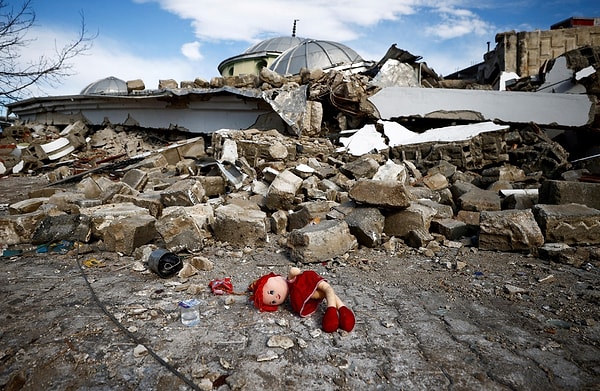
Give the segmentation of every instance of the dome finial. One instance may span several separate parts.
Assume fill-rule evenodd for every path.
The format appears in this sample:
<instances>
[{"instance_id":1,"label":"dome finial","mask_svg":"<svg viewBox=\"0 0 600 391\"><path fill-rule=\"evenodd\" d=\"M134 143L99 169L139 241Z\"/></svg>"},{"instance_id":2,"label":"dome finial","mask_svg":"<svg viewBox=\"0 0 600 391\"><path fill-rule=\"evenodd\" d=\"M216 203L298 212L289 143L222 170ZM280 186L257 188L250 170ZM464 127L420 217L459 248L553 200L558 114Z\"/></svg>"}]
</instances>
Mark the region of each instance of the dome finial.
<instances>
[{"instance_id":1,"label":"dome finial","mask_svg":"<svg viewBox=\"0 0 600 391\"><path fill-rule=\"evenodd\" d=\"M299 21L299 19L294 19L293 24L292 37L295 37L296 35L296 29L297 21Z\"/></svg>"}]
</instances>

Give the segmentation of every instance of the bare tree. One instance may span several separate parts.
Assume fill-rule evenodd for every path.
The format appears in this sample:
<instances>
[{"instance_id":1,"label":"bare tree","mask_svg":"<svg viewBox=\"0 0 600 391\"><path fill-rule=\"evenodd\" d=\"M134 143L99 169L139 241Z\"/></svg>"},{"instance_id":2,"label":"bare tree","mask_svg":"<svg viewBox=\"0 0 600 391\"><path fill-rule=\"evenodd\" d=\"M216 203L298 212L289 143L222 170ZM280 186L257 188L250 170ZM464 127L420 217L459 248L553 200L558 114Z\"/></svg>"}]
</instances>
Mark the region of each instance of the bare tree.
<instances>
[{"instance_id":1,"label":"bare tree","mask_svg":"<svg viewBox=\"0 0 600 391\"><path fill-rule=\"evenodd\" d=\"M70 60L79 55L83 54L91 48L91 43L95 36L88 36L83 15L81 13L81 26L77 38L61 48L55 47L53 56L41 55L35 60L24 63L20 61L21 51L26 49L33 39L26 39L26 34L35 23L36 16L32 6L32 0L24 0L20 7L16 8L12 7L4 0L0 0L0 104L21 99L28 95L27 89L34 85L46 84L52 86L60 83L61 79L72 74Z\"/></svg>"}]
</instances>

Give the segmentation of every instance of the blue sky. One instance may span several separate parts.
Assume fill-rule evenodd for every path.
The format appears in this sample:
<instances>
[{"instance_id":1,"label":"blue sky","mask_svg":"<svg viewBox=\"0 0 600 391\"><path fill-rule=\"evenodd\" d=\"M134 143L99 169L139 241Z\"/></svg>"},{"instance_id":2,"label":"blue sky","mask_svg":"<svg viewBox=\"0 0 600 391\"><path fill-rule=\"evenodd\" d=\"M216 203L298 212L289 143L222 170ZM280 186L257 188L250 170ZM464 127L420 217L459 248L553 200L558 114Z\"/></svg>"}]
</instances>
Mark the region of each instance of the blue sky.
<instances>
[{"instance_id":1,"label":"blue sky","mask_svg":"<svg viewBox=\"0 0 600 391\"><path fill-rule=\"evenodd\" d=\"M76 38L83 16L88 33L97 35L89 52L70 61L73 75L64 79L61 85L44 85L32 91L34 96L78 94L88 83L111 75L125 80L142 79L147 88L157 88L159 79L193 80L198 76L208 80L218 74L217 66L223 60L241 53L254 43L268 38L291 35L294 18L298 20L296 36L341 42L357 51L366 60L379 60L392 44L417 55L439 74L444 75L480 62L489 42L492 49L497 32L547 30L553 24L573 16L600 17L600 0L453 0L443 1L421 0L119 0L32 0L31 6L36 14L36 26L29 31L27 38L33 40L21 54L21 61L31 61ZM8 5L18 8L22 0L7 0Z\"/></svg>"}]
</instances>

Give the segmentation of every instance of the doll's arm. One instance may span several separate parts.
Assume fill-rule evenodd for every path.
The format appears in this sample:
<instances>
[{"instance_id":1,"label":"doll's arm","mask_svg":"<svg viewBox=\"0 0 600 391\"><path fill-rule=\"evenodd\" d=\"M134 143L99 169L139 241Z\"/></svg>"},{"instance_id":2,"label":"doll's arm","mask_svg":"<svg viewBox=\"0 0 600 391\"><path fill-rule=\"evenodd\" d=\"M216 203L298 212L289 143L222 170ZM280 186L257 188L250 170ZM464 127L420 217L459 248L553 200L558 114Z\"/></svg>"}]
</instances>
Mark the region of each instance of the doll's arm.
<instances>
[{"instance_id":1,"label":"doll's arm","mask_svg":"<svg viewBox=\"0 0 600 391\"><path fill-rule=\"evenodd\" d=\"M288 280L291 280L303 272L297 267L292 267L289 269L288 276Z\"/></svg>"}]
</instances>

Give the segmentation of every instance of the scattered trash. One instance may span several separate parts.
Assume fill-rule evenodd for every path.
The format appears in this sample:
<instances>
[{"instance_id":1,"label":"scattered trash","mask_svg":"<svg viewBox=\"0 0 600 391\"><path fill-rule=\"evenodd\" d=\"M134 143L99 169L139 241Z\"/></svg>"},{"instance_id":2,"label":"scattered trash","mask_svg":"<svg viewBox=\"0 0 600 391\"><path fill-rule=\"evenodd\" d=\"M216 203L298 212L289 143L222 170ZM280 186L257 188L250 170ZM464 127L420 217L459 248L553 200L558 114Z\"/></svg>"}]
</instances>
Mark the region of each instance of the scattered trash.
<instances>
[{"instance_id":1,"label":"scattered trash","mask_svg":"<svg viewBox=\"0 0 600 391\"><path fill-rule=\"evenodd\" d=\"M200 320L200 314L199 309L200 301L196 299L192 299L179 302L180 315L181 319L181 323L187 326L194 326L198 324Z\"/></svg>"},{"instance_id":2,"label":"scattered trash","mask_svg":"<svg viewBox=\"0 0 600 391\"><path fill-rule=\"evenodd\" d=\"M165 249L155 249L150 255L147 262L149 269L159 275L160 277L165 278L169 277L178 272L183 268L183 263L179 257Z\"/></svg>"}]
</instances>

